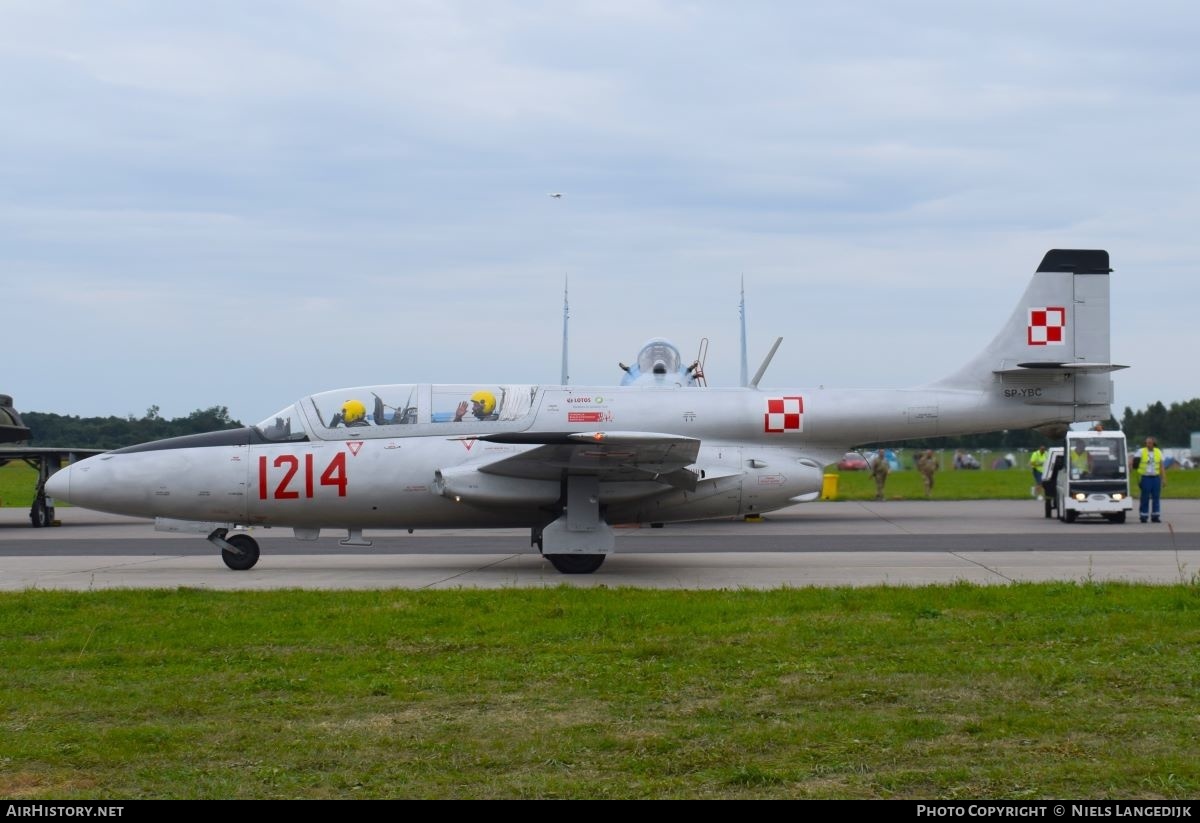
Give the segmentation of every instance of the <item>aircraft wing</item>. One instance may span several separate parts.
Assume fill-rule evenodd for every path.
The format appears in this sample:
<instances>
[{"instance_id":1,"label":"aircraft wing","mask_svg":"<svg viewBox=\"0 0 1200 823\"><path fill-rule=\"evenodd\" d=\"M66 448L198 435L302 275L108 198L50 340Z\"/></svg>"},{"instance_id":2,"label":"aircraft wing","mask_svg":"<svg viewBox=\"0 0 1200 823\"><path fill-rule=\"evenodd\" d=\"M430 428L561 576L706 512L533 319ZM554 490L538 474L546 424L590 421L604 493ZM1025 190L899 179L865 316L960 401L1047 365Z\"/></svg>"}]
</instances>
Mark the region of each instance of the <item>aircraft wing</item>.
<instances>
[{"instance_id":1,"label":"aircraft wing","mask_svg":"<svg viewBox=\"0 0 1200 823\"><path fill-rule=\"evenodd\" d=\"M72 462L79 458L106 453L107 449L44 447L17 446L0 446L0 464L13 459L22 459L51 458L57 456Z\"/></svg>"},{"instance_id":2,"label":"aircraft wing","mask_svg":"<svg viewBox=\"0 0 1200 823\"><path fill-rule=\"evenodd\" d=\"M695 473L686 469L698 458L700 439L661 433L607 431L603 432L559 432L539 433L523 432L480 436L476 439L489 442L537 446L532 449L479 466L480 473L531 479L557 479L566 474L599 476L602 481L633 480L655 480L681 488L695 488Z\"/></svg>"}]
</instances>

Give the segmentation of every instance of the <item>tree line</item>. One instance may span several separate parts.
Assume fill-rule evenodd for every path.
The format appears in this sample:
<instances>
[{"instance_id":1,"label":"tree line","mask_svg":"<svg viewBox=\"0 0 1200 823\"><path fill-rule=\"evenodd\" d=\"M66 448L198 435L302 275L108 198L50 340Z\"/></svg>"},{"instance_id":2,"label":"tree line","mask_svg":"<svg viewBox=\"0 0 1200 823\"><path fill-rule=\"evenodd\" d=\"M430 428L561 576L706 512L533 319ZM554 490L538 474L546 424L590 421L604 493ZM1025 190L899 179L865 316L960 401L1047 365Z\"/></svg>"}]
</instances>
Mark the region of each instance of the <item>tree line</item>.
<instances>
[{"instance_id":1,"label":"tree line","mask_svg":"<svg viewBox=\"0 0 1200 823\"><path fill-rule=\"evenodd\" d=\"M116 449L153 440L230 428L240 428L243 424L231 418L226 406L217 406L195 410L186 416L167 419L160 416L158 406L152 406L141 419L131 415L124 417L85 417L42 412L22 412L22 420L32 433L31 445L99 449Z\"/></svg>"},{"instance_id":2,"label":"tree line","mask_svg":"<svg viewBox=\"0 0 1200 823\"><path fill-rule=\"evenodd\" d=\"M1123 418L1122 427L1130 441L1140 443L1148 436L1154 436L1160 445L1171 447L1189 447L1192 433L1200 432L1200 398L1195 398L1190 400L1171 404L1168 408L1160 401L1150 405L1144 411L1134 412L1126 406Z\"/></svg>"}]
</instances>

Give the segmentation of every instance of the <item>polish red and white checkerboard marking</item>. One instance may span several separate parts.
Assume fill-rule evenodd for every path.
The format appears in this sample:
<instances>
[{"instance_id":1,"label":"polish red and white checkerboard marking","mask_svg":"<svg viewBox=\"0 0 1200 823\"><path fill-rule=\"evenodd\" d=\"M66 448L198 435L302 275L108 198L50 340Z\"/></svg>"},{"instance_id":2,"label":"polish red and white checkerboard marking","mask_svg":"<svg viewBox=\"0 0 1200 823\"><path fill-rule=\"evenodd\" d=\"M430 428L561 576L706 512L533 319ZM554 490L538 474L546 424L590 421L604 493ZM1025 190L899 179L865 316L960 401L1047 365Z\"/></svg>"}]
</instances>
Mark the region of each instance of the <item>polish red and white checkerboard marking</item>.
<instances>
[{"instance_id":1,"label":"polish red and white checkerboard marking","mask_svg":"<svg viewBox=\"0 0 1200 823\"><path fill-rule=\"evenodd\" d=\"M793 397L771 398L767 399L767 408L764 418L764 431L768 433L779 433L791 431L802 431L803 398L798 396Z\"/></svg>"},{"instance_id":2,"label":"polish red and white checkerboard marking","mask_svg":"<svg viewBox=\"0 0 1200 823\"><path fill-rule=\"evenodd\" d=\"M1027 341L1029 345L1041 346L1048 345L1064 345L1065 341L1066 314L1064 307L1029 308L1029 322L1027 328Z\"/></svg>"}]
</instances>

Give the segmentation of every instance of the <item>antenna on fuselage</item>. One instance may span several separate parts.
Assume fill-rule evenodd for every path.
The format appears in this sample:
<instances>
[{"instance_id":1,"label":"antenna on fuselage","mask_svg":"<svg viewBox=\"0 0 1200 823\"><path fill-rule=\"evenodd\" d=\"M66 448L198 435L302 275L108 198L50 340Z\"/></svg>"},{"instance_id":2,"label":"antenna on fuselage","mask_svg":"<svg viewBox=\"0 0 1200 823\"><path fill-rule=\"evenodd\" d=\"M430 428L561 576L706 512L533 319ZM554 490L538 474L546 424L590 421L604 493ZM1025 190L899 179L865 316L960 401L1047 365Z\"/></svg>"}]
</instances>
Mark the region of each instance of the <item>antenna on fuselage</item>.
<instances>
[{"instance_id":1,"label":"antenna on fuselage","mask_svg":"<svg viewBox=\"0 0 1200 823\"><path fill-rule=\"evenodd\" d=\"M561 375L561 385L565 386L569 384L568 363L568 328L569 314L568 291L568 275L564 274L564 281L563 325L562 350Z\"/></svg>"},{"instance_id":2,"label":"antenna on fuselage","mask_svg":"<svg viewBox=\"0 0 1200 823\"><path fill-rule=\"evenodd\" d=\"M748 388L757 389L759 381L763 376L775 354L782 342L783 338L778 337L753 378L748 385Z\"/></svg>"},{"instance_id":3,"label":"antenna on fuselage","mask_svg":"<svg viewBox=\"0 0 1200 823\"><path fill-rule=\"evenodd\" d=\"M746 329L746 317L744 287L744 274L741 279L741 297L739 306L740 326L740 386L745 387L749 386L748 377L747 346Z\"/></svg>"}]
</instances>

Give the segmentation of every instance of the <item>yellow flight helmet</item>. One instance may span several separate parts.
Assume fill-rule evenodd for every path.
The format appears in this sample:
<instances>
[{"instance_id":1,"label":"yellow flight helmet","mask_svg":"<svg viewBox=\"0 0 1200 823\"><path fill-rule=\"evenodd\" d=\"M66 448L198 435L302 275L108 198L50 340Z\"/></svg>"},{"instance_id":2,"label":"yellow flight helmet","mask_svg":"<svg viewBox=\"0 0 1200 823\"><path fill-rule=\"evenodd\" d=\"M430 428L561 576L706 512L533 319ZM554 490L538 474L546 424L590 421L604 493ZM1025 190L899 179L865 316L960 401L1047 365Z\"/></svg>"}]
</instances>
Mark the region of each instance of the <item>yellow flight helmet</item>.
<instances>
[{"instance_id":1,"label":"yellow flight helmet","mask_svg":"<svg viewBox=\"0 0 1200 823\"><path fill-rule=\"evenodd\" d=\"M484 416L492 414L495 410L496 406L496 400L494 394L485 390L481 390L474 393L471 397L472 403L479 403L481 407L481 412Z\"/></svg>"},{"instance_id":2,"label":"yellow flight helmet","mask_svg":"<svg viewBox=\"0 0 1200 823\"><path fill-rule=\"evenodd\" d=\"M348 424L360 421L365 418L366 408L362 402L356 399L351 399L344 402L342 406L342 418L344 423Z\"/></svg>"}]
</instances>

